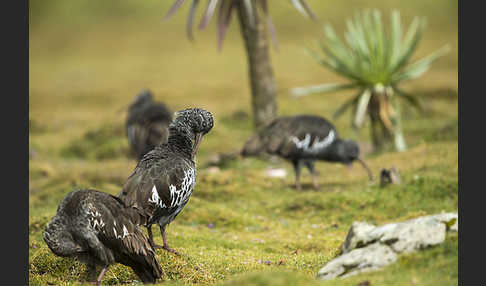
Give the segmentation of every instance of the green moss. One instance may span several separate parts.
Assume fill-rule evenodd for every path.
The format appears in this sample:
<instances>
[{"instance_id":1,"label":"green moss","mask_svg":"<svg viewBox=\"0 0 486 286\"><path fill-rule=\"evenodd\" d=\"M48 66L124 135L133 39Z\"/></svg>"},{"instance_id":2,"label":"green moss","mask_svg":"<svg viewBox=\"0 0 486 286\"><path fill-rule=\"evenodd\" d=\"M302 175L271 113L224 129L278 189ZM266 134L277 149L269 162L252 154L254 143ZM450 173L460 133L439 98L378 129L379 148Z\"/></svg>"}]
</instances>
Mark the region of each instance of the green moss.
<instances>
[{"instance_id":1,"label":"green moss","mask_svg":"<svg viewBox=\"0 0 486 286\"><path fill-rule=\"evenodd\" d=\"M86 133L80 138L74 140L61 150L61 156L67 158L76 158L94 160L113 159L122 156L127 156L129 151L128 150L126 140L122 126L103 125L104 126Z\"/></svg>"},{"instance_id":2,"label":"green moss","mask_svg":"<svg viewBox=\"0 0 486 286\"><path fill-rule=\"evenodd\" d=\"M243 286L261 286L272 285L276 286L293 285L321 285L311 277L303 275L299 273L284 271L264 271L266 272L253 273L241 275L235 278L225 282L216 284L222 286L226 285Z\"/></svg>"}]
</instances>

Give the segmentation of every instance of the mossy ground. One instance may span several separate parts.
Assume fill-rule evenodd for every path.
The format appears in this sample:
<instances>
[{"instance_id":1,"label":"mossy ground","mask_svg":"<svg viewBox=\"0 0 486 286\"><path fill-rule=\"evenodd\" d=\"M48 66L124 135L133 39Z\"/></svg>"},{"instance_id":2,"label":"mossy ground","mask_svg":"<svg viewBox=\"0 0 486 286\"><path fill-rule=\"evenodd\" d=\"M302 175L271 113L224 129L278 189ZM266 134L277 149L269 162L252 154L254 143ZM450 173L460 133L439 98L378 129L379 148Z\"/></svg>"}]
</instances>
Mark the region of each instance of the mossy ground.
<instances>
[{"instance_id":1,"label":"mossy ground","mask_svg":"<svg viewBox=\"0 0 486 286\"><path fill-rule=\"evenodd\" d=\"M327 1L308 1L321 20L330 20L340 32L344 18L349 17L355 8L399 8L407 24L414 15L428 16L429 25L416 55L422 56L449 42L453 51L435 63L423 77L403 85L405 89L421 98L425 107L424 115L405 107L404 130L409 149L401 153L389 152L364 156L376 176L382 168L398 167L404 184L382 188L369 183L365 172L357 165L349 171L346 166L318 163L320 190L312 190L308 173L303 173L304 192L293 190L294 177L291 165L283 161L268 162L257 159L236 160L225 165L219 173L211 173L204 167L213 153L236 151L253 131L252 127L246 61L236 21L231 26L221 54L217 52L214 22L206 31L196 31L196 43L190 43L184 36L186 7L169 22L160 22L171 1L120 1L84 2L36 0L30 2L30 49L29 144L31 156L29 163L29 277L31 285L78 285L83 283L85 267L74 259L65 259L54 256L42 240L42 231L64 196L74 188L90 187L116 195L137 162L128 157L128 145L124 135L125 108L140 89L151 88L157 100L165 101L173 110L196 106L210 110L215 115L215 127L205 138L198 154L198 176L196 189L187 207L168 228L168 243L183 254L179 257L160 250L156 252L164 272L163 285L209 285L221 283L227 285L357 285L367 279L372 285L457 285L457 234L449 235L444 244L415 254L401 256L398 262L380 271L327 282L317 282L314 278L318 270L336 255L352 222L358 220L381 224L444 211L457 211L458 194L457 29L457 2L442 0L431 6L423 1L352 1L335 6ZM324 69L303 53L303 46L313 46L314 39L321 35L321 26L305 19L283 1L271 6L281 51L270 51L278 88L279 115L305 113L328 116L349 96L345 93L318 95L295 99L287 95L290 87L342 80ZM103 285L136 284L137 277L128 267L116 264L106 274ZM349 126L349 115L334 121L341 135L362 142L365 152L369 141L367 126L357 135ZM284 179L267 179L263 171L270 166L286 168L289 176ZM161 234L154 227L155 240L161 244Z\"/></svg>"}]
</instances>

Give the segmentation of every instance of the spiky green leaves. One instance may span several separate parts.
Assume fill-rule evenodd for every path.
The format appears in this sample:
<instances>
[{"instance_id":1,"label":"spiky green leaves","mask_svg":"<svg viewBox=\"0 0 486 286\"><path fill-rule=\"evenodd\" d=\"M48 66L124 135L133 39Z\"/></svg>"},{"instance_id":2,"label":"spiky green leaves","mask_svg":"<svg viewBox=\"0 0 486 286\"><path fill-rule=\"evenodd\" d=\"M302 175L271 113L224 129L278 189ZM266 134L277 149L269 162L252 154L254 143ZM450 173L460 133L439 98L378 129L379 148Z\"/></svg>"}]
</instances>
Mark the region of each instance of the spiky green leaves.
<instances>
[{"instance_id":1,"label":"spiky green leaves","mask_svg":"<svg viewBox=\"0 0 486 286\"><path fill-rule=\"evenodd\" d=\"M275 47L277 47L277 41L274 27L269 15L267 0L208 0L206 3L205 9L199 24L199 29L204 29L209 23L216 10L218 14L218 49L221 50L223 42L233 14L235 9L240 9L240 7L247 10L247 13L250 17L249 21L252 26L256 23L257 11L258 10L256 6L259 6L263 13L265 18ZM193 25L197 8L200 0L192 0L187 20L186 32L189 39L193 41ZM315 16L305 1L306 0L290 0L296 9L304 15L309 17L314 20L317 18ZM173 4L164 18L164 21L168 19L181 7L185 0L176 0ZM241 6L236 2L243 2Z\"/></svg>"},{"instance_id":2,"label":"spiky green leaves","mask_svg":"<svg viewBox=\"0 0 486 286\"><path fill-rule=\"evenodd\" d=\"M353 19L347 19L346 24L347 29L344 36L345 42L338 37L331 25L324 25L325 40L319 42L324 57L315 52L309 51L320 64L347 78L353 82L362 86L372 86L378 83L388 86L396 84L401 81L418 77L427 71L433 61L448 52L449 47L445 46L426 57L407 66L410 59L417 47L425 27L425 19L417 17L414 18L403 38L400 17L400 13L396 10L392 12L388 31L386 31L379 11L375 10L371 11L367 10L361 13L356 13ZM300 87L296 92L300 94L304 91Z\"/></svg>"},{"instance_id":3,"label":"spiky green leaves","mask_svg":"<svg viewBox=\"0 0 486 286\"><path fill-rule=\"evenodd\" d=\"M382 22L381 13L377 10L368 10L361 13L357 12L352 19L346 21L346 30L343 41L338 37L331 25L324 25L324 31L325 39L319 43L323 56L315 51L307 50L310 55L321 65L348 79L351 83L339 84L326 84L295 88L291 91L294 96L301 96L314 93L321 93L354 88L360 88L359 93L346 102L335 112L334 117L340 116L349 108L353 108L353 127L358 128L362 126L368 113L376 119L373 124L379 124L387 136L393 134L397 150L405 150L405 143L401 130L401 121L398 103L395 95L404 99L413 106L422 110L419 100L396 87L400 82L416 78L428 70L432 62L449 51L449 47L445 46L429 55L410 64L408 64L421 39L426 24L425 19L417 17L414 18L402 39L402 25L400 19L400 13L396 10L391 13L389 28L387 30ZM374 107L370 108L371 101L375 102Z\"/></svg>"}]
</instances>

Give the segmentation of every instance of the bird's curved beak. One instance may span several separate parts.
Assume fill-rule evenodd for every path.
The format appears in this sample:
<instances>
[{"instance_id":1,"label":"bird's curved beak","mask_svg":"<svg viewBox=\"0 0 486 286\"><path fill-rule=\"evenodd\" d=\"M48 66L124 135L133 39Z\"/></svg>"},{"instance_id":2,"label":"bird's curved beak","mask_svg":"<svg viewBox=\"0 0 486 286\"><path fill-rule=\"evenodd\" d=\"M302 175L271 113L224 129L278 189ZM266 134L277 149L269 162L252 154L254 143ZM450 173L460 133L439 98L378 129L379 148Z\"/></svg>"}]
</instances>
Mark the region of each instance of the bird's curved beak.
<instances>
[{"instance_id":1,"label":"bird's curved beak","mask_svg":"<svg viewBox=\"0 0 486 286\"><path fill-rule=\"evenodd\" d=\"M373 181L374 180L373 175L370 169L367 165L362 159L358 157L356 160L364 167L368 174L370 181Z\"/></svg>"},{"instance_id":2,"label":"bird's curved beak","mask_svg":"<svg viewBox=\"0 0 486 286\"><path fill-rule=\"evenodd\" d=\"M196 155L197 151L202 140L202 138L204 134L202 133L197 133L195 136L194 145L192 153L192 158L194 159Z\"/></svg>"}]
</instances>

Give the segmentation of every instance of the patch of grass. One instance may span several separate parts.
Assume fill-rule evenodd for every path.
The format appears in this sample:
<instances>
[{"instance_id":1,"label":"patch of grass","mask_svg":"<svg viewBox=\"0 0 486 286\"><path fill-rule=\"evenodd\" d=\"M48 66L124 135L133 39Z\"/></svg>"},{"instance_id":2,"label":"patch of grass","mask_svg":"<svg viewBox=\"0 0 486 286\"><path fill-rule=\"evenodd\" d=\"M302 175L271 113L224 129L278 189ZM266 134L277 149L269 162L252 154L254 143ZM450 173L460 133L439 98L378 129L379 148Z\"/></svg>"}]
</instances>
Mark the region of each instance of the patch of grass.
<instances>
[{"instance_id":1,"label":"patch of grass","mask_svg":"<svg viewBox=\"0 0 486 286\"><path fill-rule=\"evenodd\" d=\"M447 123L437 131L433 132L426 137L426 140L430 142L437 141L457 141L458 139L458 120L457 118Z\"/></svg>"},{"instance_id":2,"label":"patch of grass","mask_svg":"<svg viewBox=\"0 0 486 286\"><path fill-rule=\"evenodd\" d=\"M93 160L113 159L122 156L128 156L128 150L123 128L120 126L105 125L95 130L89 131L83 135L83 137L74 140L67 146L61 150L61 156L67 158L73 158Z\"/></svg>"},{"instance_id":3,"label":"patch of grass","mask_svg":"<svg viewBox=\"0 0 486 286\"><path fill-rule=\"evenodd\" d=\"M47 127L46 126L39 123L34 119L30 118L29 118L29 134L36 134L43 133L47 131Z\"/></svg>"},{"instance_id":4,"label":"patch of grass","mask_svg":"<svg viewBox=\"0 0 486 286\"><path fill-rule=\"evenodd\" d=\"M242 285L255 286L276 285L274 286L285 285L321 285L316 280L308 276L303 275L299 273L290 272L286 271L263 271L265 272L260 272L241 275L237 277L226 282L217 284L217 285L222 286L232 285L237 286Z\"/></svg>"}]
</instances>

